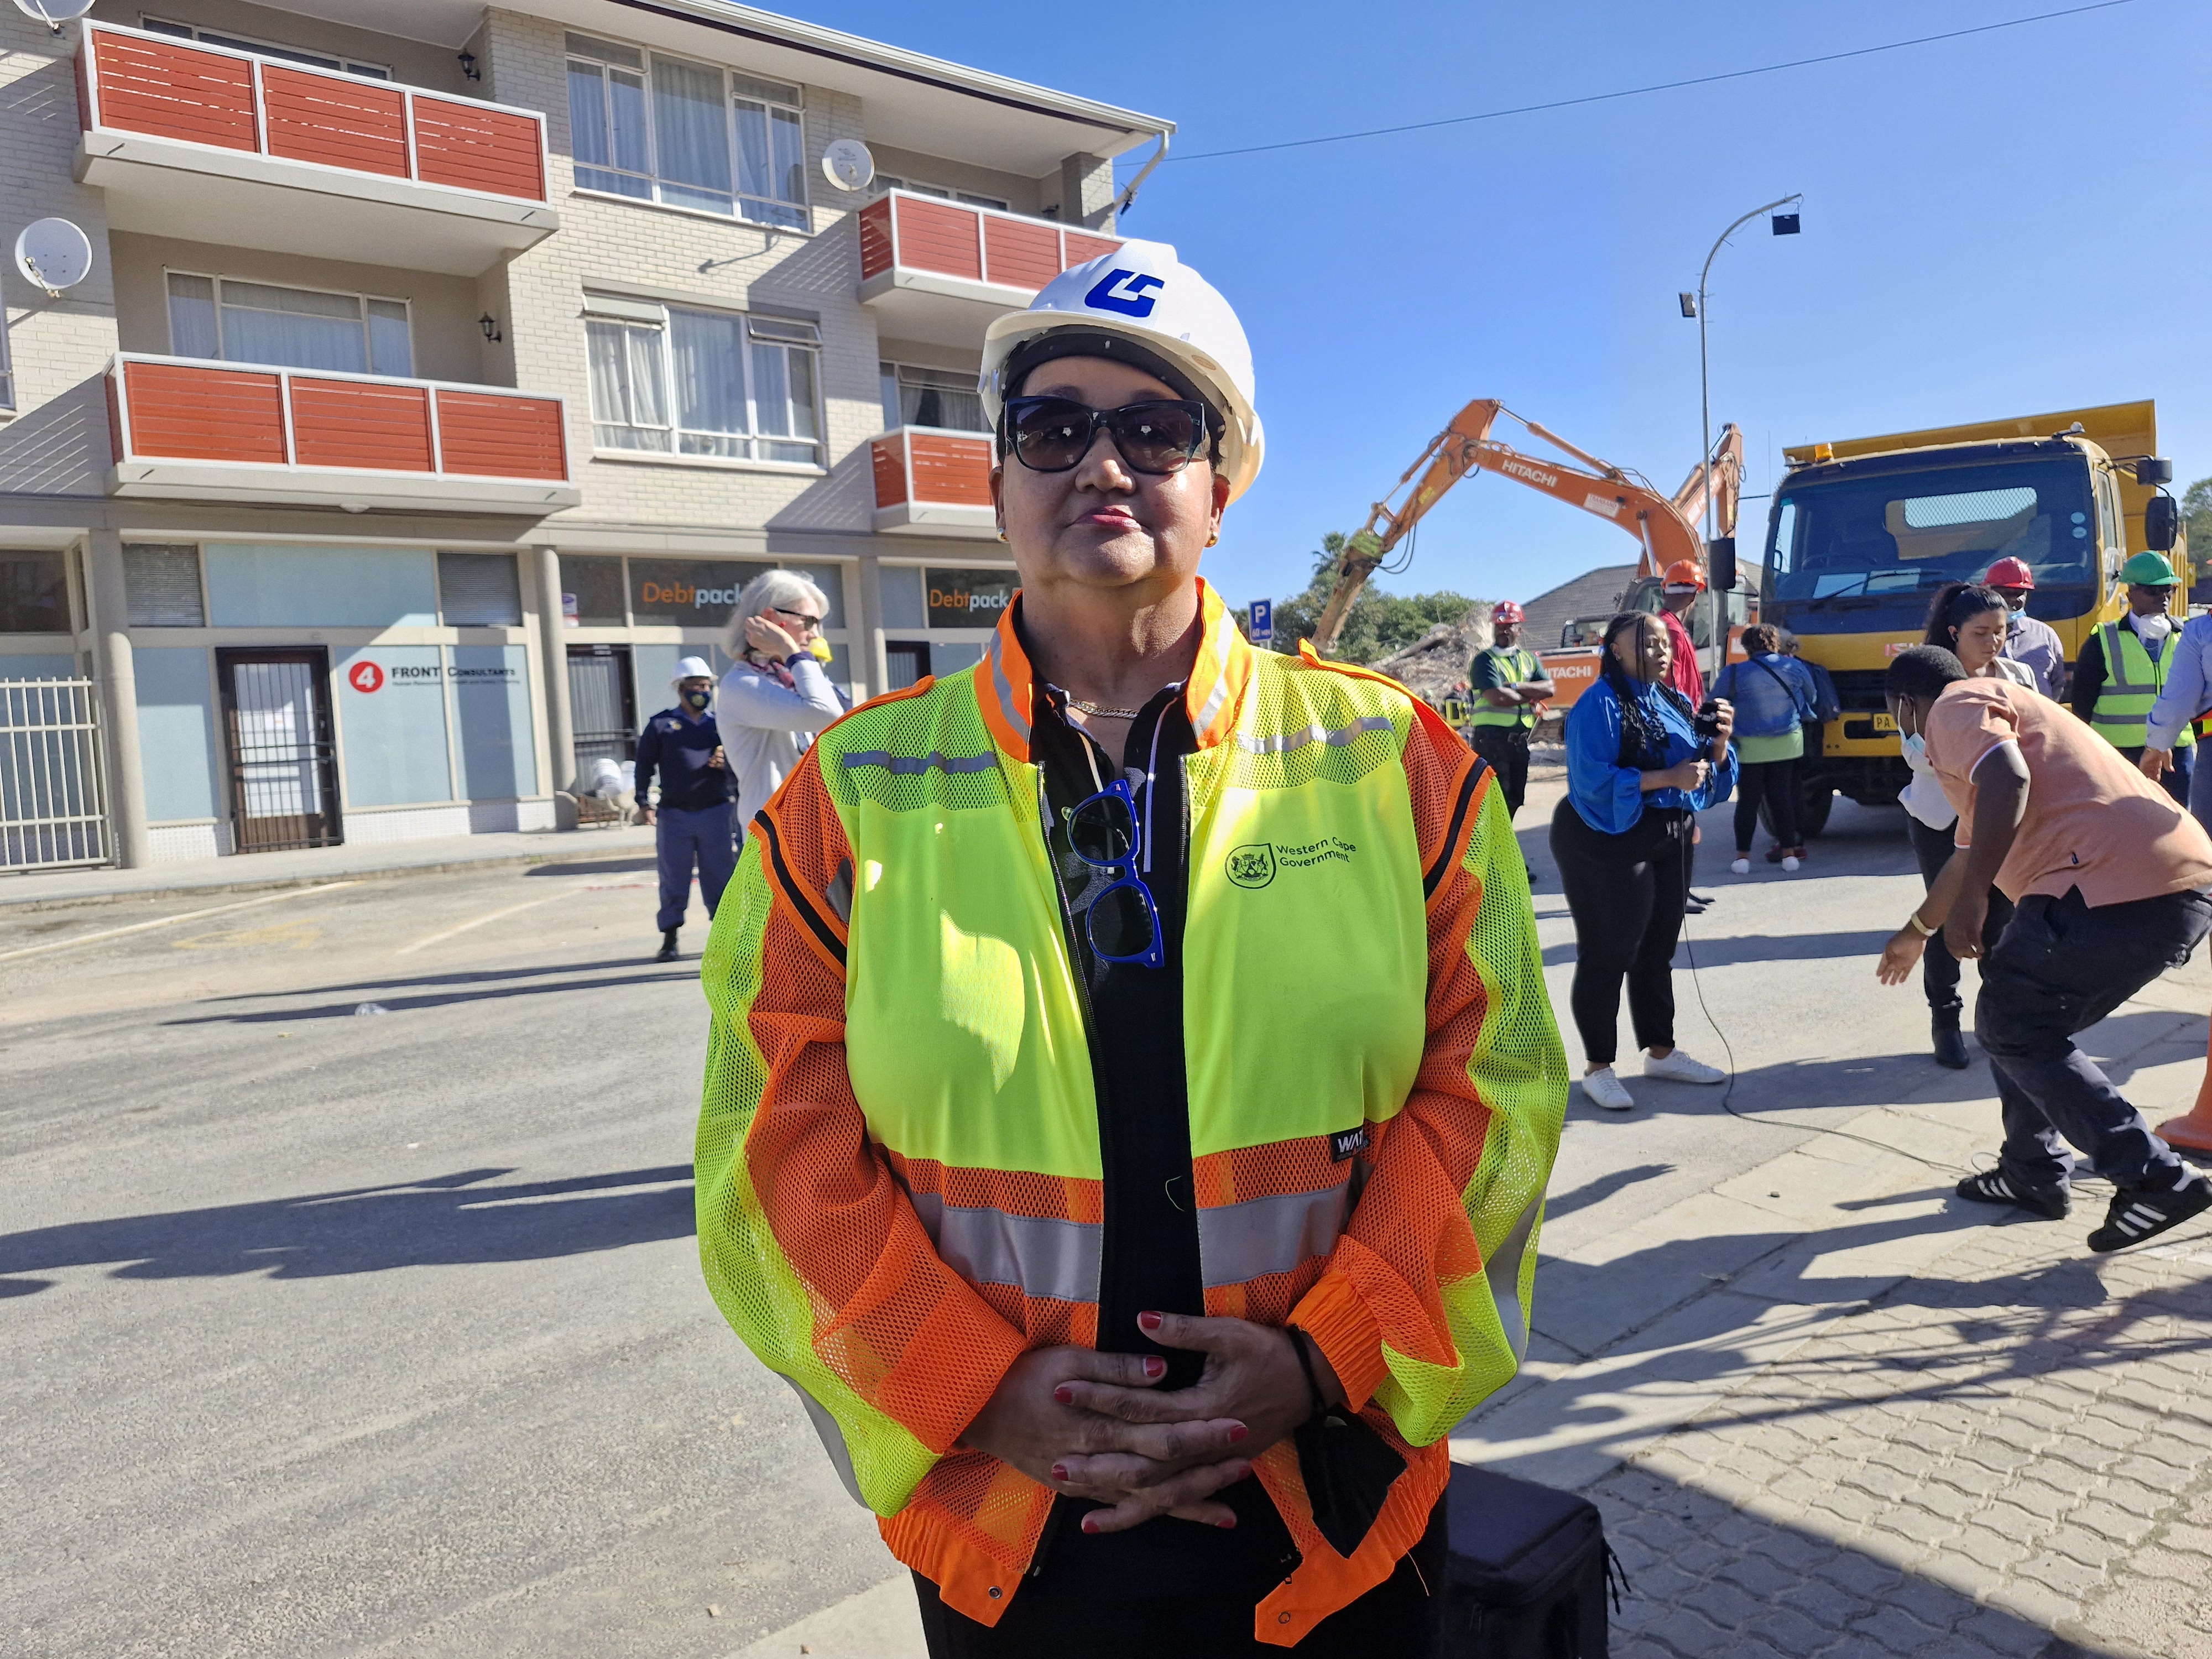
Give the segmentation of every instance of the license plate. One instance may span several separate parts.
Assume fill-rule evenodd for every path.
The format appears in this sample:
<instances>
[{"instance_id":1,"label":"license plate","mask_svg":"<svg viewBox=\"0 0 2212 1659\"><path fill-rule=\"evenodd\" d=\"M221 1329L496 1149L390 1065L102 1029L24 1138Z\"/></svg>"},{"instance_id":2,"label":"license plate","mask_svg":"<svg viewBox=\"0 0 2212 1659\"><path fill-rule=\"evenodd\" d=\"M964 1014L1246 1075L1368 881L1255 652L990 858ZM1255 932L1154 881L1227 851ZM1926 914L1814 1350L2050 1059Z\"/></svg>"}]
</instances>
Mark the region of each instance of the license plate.
<instances>
[{"instance_id":1,"label":"license plate","mask_svg":"<svg viewBox=\"0 0 2212 1659\"><path fill-rule=\"evenodd\" d=\"M1873 715L1873 730L1879 733L1895 732L1898 729L1894 718L1886 712Z\"/></svg>"}]
</instances>

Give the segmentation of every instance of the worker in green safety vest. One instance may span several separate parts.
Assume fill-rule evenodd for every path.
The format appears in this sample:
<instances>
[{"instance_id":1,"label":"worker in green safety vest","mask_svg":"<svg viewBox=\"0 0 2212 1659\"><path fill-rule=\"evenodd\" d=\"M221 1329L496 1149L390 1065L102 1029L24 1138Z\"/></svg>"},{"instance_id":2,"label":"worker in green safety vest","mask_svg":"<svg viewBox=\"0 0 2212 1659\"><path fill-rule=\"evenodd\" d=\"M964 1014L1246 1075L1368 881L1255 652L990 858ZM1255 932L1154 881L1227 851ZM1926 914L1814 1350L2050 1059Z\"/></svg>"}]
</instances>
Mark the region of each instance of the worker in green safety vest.
<instances>
[{"instance_id":1,"label":"worker in green safety vest","mask_svg":"<svg viewBox=\"0 0 2212 1659\"><path fill-rule=\"evenodd\" d=\"M1525 794L1530 736L1542 712L1541 705L1558 693L1537 658L1517 643L1525 613L1518 604L1507 600L1495 606L1492 618L1493 644L1474 656L1468 673L1475 706L1469 720L1469 738L1474 750L1492 767L1503 785L1509 816L1518 813Z\"/></svg>"},{"instance_id":2,"label":"worker in green safety vest","mask_svg":"<svg viewBox=\"0 0 2212 1659\"><path fill-rule=\"evenodd\" d=\"M2148 719L2172 663L2173 654L2166 648L2178 625L2166 609L2179 580L2168 561L2158 552L2146 551L2129 558L2119 574L2127 588L2129 615L2097 629L2083 644L2071 685L2072 709L2132 762L2139 762L2148 742ZM2185 726L2178 737L2172 768L2162 780L2169 793L2185 808L2195 744L2194 733Z\"/></svg>"}]
</instances>

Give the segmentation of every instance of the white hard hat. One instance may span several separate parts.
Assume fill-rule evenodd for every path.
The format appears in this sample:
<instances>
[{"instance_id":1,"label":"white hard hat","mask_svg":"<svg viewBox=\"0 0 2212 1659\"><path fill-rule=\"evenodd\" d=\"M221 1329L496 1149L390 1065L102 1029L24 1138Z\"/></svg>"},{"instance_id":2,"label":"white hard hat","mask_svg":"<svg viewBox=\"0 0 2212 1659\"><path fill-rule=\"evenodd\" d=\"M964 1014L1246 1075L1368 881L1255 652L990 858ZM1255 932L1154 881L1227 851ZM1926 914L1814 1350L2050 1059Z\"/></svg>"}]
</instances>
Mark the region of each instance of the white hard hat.
<instances>
[{"instance_id":1,"label":"white hard hat","mask_svg":"<svg viewBox=\"0 0 2212 1659\"><path fill-rule=\"evenodd\" d=\"M714 678L713 671L703 659L696 656L681 658L676 665L671 677L671 684L678 684L686 678Z\"/></svg>"},{"instance_id":2,"label":"white hard hat","mask_svg":"<svg viewBox=\"0 0 2212 1659\"><path fill-rule=\"evenodd\" d=\"M1248 488L1260 471L1264 452L1263 429L1256 411L1250 351L1244 331L1227 301L1194 270L1181 263L1172 245L1133 240L1109 253L1065 270L1042 289L1028 310L1002 315L988 328L979 388L987 416L995 427L1011 388L1004 384L1007 364L1020 349L1048 335L1066 332L1101 337L1099 356L1113 356L1112 341L1124 341L1173 371L1169 380L1181 380L1222 417L1221 465L1232 501Z\"/></svg>"}]
</instances>

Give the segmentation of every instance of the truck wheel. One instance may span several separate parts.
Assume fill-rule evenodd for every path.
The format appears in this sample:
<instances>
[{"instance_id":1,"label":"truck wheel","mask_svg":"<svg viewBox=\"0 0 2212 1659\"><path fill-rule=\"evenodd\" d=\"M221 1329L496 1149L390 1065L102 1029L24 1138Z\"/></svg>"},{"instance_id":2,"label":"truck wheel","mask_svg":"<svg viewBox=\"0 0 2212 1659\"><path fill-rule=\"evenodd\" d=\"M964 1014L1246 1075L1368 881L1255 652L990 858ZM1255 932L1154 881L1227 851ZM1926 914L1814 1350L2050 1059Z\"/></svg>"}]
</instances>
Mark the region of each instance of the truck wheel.
<instances>
[{"instance_id":1,"label":"truck wheel","mask_svg":"<svg viewBox=\"0 0 2212 1659\"><path fill-rule=\"evenodd\" d=\"M1833 787L1821 783L1805 786L1800 805L1800 833L1802 839L1808 840L1820 836L1829 817L1834 798ZM1767 806L1762 802L1759 810L1759 823L1769 836L1779 839Z\"/></svg>"}]
</instances>

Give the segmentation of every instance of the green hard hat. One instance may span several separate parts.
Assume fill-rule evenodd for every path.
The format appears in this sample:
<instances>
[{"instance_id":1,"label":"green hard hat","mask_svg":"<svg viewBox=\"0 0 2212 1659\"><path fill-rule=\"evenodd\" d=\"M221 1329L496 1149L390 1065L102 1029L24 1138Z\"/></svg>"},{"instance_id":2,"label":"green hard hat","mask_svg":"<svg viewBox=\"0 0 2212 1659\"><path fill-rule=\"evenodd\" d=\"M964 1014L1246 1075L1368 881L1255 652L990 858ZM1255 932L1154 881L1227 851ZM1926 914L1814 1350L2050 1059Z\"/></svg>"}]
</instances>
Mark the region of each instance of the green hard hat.
<instances>
[{"instance_id":1,"label":"green hard hat","mask_svg":"<svg viewBox=\"0 0 2212 1659\"><path fill-rule=\"evenodd\" d=\"M2168 561L2161 555L2154 551L2145 551L2132 556L2122 567L2119 577L2128 585L2150 586L2171 586L2179 585L2179 580Z\"/></svg>"}]
</instances>

